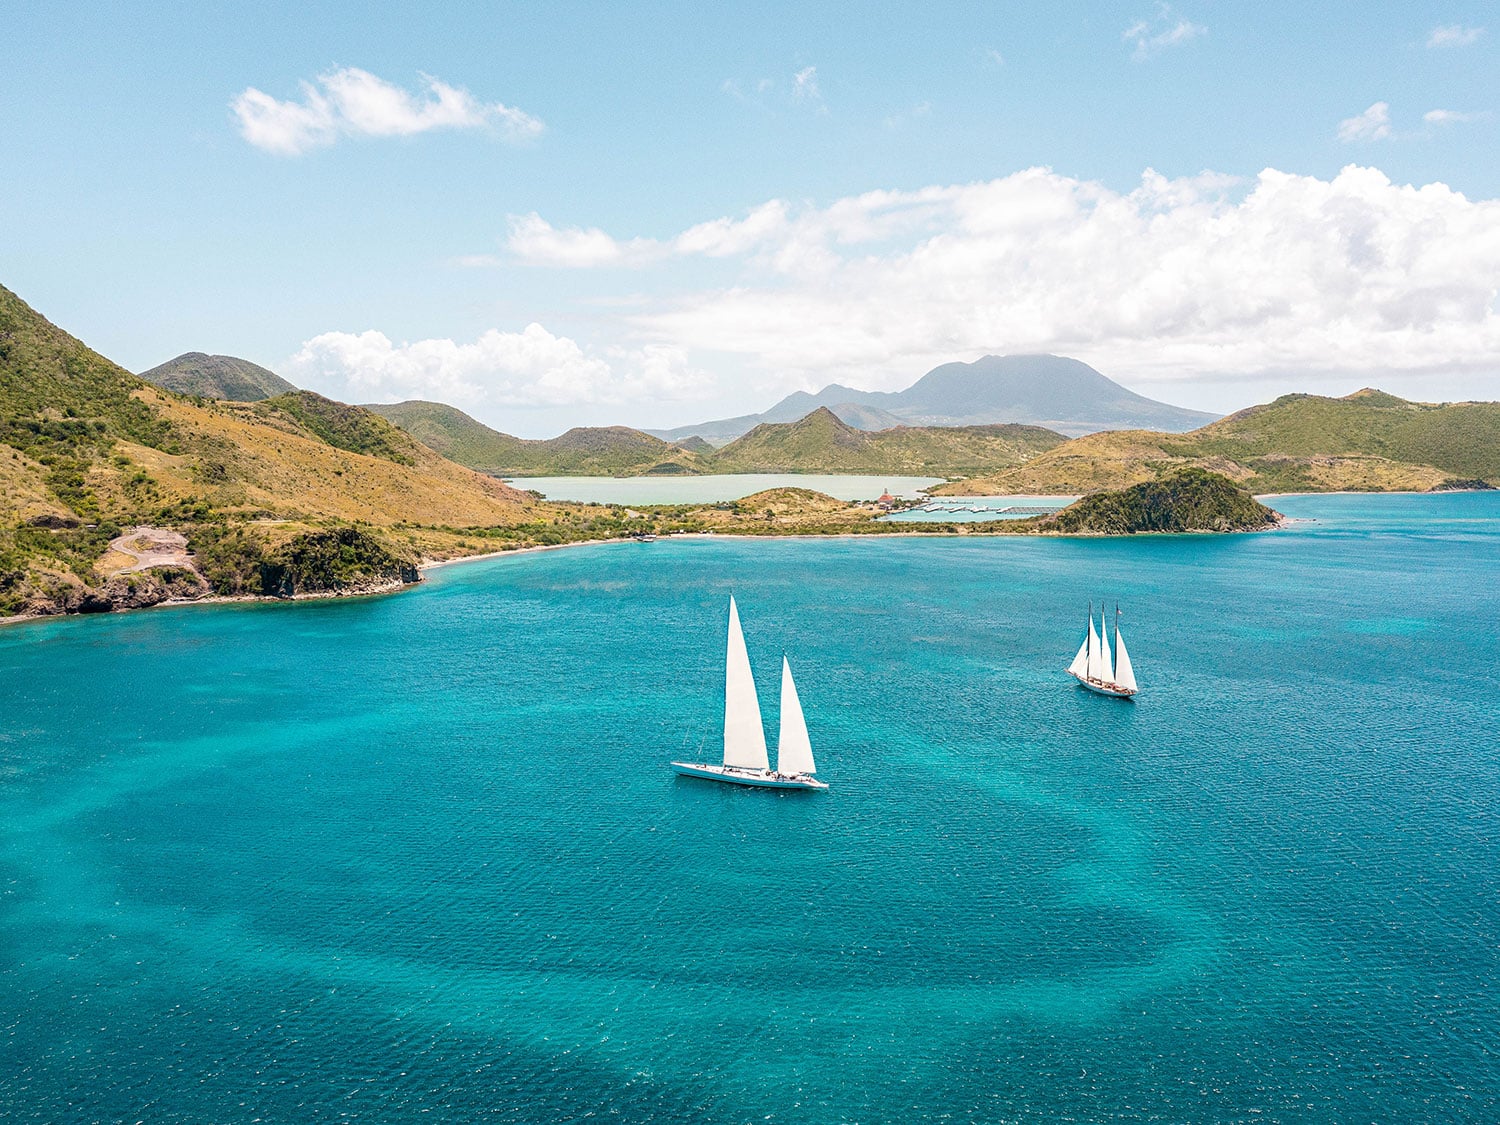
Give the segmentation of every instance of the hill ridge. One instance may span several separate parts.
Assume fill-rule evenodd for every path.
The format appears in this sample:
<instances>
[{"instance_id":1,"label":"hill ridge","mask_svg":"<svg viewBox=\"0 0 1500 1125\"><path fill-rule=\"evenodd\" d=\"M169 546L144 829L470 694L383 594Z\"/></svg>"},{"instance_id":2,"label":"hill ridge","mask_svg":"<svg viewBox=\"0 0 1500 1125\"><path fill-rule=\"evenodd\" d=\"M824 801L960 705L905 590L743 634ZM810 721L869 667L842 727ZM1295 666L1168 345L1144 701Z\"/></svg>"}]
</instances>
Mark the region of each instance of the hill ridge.
<instances>
[{"instance_id":1,"label":"hill ridge","mask_svg":"<svg viewBox=\"0 0 1500 1125\"><path fill-rule=\"evenodd\" d=\"M295 386L269 369L237 357L189 351L140 374L140 378L174 392L208 398L236 401L257 401L297 391Z\"/></svg>"},{"instance_id":2,"label":"hill ridge","mask_svg":"<svg viewBox=\"0 0 1500 1125\"><path fill-rule=\"evenodd\" d=\"M1475 481L1500 482L1500 403L1421 404L1368 388L1363 392L1339 398L1310 394L1290 394L1242 410L1187 434L1137 430L1086 435L1050 450L1017 469L938 487L943 494L1074 492L1124 487L1152 479L1175 467L1193 466L1219 472L1257 492L1431 490Z\"/></svg>"}]
</instances>

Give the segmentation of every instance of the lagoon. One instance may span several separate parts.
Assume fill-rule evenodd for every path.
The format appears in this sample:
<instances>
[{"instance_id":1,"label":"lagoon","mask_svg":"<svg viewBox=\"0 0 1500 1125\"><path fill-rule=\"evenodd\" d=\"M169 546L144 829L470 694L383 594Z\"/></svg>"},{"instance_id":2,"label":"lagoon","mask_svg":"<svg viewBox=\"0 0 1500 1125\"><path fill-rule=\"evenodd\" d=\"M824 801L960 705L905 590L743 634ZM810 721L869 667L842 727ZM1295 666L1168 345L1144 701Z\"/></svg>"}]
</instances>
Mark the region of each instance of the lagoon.
<instances>
[{"instance_id":1,"label":"lagoon","mask_svg":"<svg viewBox=\"0 0 1500 1125\"><path fill-rule=\"evenodd\" d=\"M1278 497L1295 524L1274 534L1113 539L677 539L520 554L439 569L418 590L382 598L171 609L0 629L0 1103L8 1120L546 1122L612 1117L636 1122L1193 1121L1495 1121L1500 1017L1500 752L1494 735L1500 496ZM667 761L713 747L722 700L724 604L735 593L774 739L775 678L783 649L794 666L828 794L756 792L674 777ZM1144 692L1134 705L1083 693L1065 675L1089 599L1119 599Z\"/></svg>"},{"instance_id":2,"label":"lagoon","mask_svg":"<svg viewBox=\"0 0 1500 1125\"><path fill-rule=\"evenodd\" d=\"M517 488L535 490L552 500L612 504L701 504L736 500L768 489L788 487L811 489L844 501L874 500L887 490L894 496L916 498L921 490L943 482L941 478L921 477L802 474L729 474L690 476L585 477L553 477L515 478L507 481Z\"/></svg>"}]
</instances>

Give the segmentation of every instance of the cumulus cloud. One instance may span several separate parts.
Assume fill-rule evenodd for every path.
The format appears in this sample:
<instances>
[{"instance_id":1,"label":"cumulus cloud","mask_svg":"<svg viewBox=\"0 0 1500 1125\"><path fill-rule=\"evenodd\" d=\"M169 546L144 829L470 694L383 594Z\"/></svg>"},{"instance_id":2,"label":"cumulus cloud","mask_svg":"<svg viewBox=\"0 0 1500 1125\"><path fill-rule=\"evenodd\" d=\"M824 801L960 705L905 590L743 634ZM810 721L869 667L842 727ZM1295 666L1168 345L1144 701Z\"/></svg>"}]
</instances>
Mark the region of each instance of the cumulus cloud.
<instances>
[{"instance_id":1,"label":"cumulus cloud","mask_svg":"<svg viewBox=\"0 0 1500 1125\"><path fill-rule=\"evenodd\" d=\"M1473 201L1443 185L1402 186L1373 169L1351 165L1329 181L1267 169L1247 185L1214 173L1171 180L1150 171L1128 193L1038 168L982 183L863 193L816 208L772 201L741 217L712 220L654 244L666 269L674 256L714 256L723 282L618 314L620 336L688 356L712 354L762 376L767 394L833 382L894 390L937 363L988 353L1046 351L1079 356L1115 377L1149 380L1249 377L1292 372L1302 381L1342 373L1373 381L1384 373L1494 371L1500 358L1496 278L1500 276L1500 201Z\"/></svg>"},{"instance_id":2,"label":"cumulus cloud","mask_svg":"<svg viewBox=\"0 0 1500 1125\"><path fill-rule=\"evenodd\" d=\"M1338 128L1338 138L1346 143L1387 139L1392 135L1390 126L1389 105L1383 101L1378 101L1359 114L1341 121Z\"/></svg>"},{"instance_id":3,"label":"cumulus cloud","mask_svg":"<svg viewBox=\"0 0 1500 1125\"><path fill-rule=\"evenodd\" d=\"M417 95L358 68L339 68L319 76L314 83L301 82L302 100L281 101L252 86L242 92L230 103L242 136L252 145L279 155L294 155L334 143L340 136L406 136L437 129L490 129L509 140L518 141L538 136L545 128L540 120L518 109L499 103L481 103L471 93L424 74L425 95Z\"/></svg>"},{"instance_id":4,"label":"cumulus cloud","mask_svg":"<svg viewBox=\"0 0 1500 1125\"><path fill-rule=\"evenodd\" d=\"M1150 20L1140 20L1128 27L1122 34L1122 39L1134 45L1132 58L1139 62L1148 60L1171 48L1176 47L1207 34L1208 28L1175 15L1169 5L1163 3L1158 5L1154 17Z\"/></svg>"},{"instance_id":5,"label":"cumulus cloud","mask_svg":"<svg viewBox=\"0 0 1500 1125\"><path fill-rule=\"evenodd\" d=\"M1426 44L1429 49L1459 47L1466 47L1476 42L1484 32L1483 27L1465 27L1461 25L1440 25L1433 28L1428 37Z\"/></svg>"},{"instance_id":6,"label":"cumulus cloud","mask_svg":"<svg viewBox=\"0 0 1500 1125\"><path fill-rule=\"evenodd\" d=\"M627 402L645 397L668 398L690 397L707 383L704 375L689 366L681 349L659 343L592 354L567 337L558 337L534 322L518 333L490 329L473 342L461 343L444 337L396 344L380 331L324 333L305 342L284 367L297 384L313 387L349 402L394 401L415 398L443 401L468 410L494 411L514 408Z\"/></svg>"}]
</instances>

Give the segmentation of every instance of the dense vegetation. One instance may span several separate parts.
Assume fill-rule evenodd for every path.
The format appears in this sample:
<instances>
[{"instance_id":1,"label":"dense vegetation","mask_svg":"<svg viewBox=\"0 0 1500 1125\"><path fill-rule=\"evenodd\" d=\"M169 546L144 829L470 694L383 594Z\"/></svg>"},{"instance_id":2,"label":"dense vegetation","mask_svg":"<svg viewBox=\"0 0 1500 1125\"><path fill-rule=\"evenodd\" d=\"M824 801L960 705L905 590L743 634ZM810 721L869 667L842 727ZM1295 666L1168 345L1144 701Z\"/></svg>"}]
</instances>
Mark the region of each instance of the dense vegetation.
<instances>
[{"instance_id":1,"label":"dense vegetation","mask_svg":"<svg viewBox=\"0 0 1500 1125\"><path fill-rule=\"evenodd\" d=\"M1140 483L1118 491L1100 492L1083 498L1058 513L1025 521L1017 530L1032 530L1072 534L1121 534L1206 531L1221 532L1260 530L1277 525L1279 516L1225 476L1195 468L1176 470L1159 480Z\"/></svg>"}]
</instances>

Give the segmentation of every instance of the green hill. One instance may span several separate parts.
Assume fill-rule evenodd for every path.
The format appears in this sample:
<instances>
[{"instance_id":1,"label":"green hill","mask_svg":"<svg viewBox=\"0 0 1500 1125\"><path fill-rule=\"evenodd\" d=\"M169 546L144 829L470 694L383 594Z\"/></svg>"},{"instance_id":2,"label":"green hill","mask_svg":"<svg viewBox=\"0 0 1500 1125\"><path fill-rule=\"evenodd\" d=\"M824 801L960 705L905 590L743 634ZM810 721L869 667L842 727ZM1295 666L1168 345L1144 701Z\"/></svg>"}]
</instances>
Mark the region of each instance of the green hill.
<instances>
[{"instance_id":1,"label":"green hill","mask_svg":"<svg viewBox=\"0 0 1500 1125\"><path fill-rule=\"evenodd\" d=\"M372 404L366 408L384 417L429 447L466 466L497 476L597 475L620 476L648 473L700 471L696 453L627 427L578 427L554 439L536 440L518 438L490 428L461 411L445 404L416 400L392 404Z\"/></svg>"},{"instance_id":2,"label":"green hill","mask_svg":"<svg viewBox=\"0 0 1500 1125\"><path fill-rule=\"evenodd\" d=\"M1279 523L1279 516L1225 476L1193 467L1176 470L1159 480L1143 482L1121 490L1101 492L1087 496L1059 512L1027 521L1035 530L1068 534L1093 534L1114 535L1144 533L1220 532L1263 530Z\"/></svg>"},{"instance_id":3,"label":"green hill","mask_svg":"<svg viewBox=\"0 0 1500 1125\"><path fill-rule=\"evenodd\" d=\"M979 473L1014 466L1066 441L1061 435L1038 427L1012 424L950 427L900 427L874 432L859 430L844 423L829 408L821 407L795 422L762 424L715 453L707 462L714 472L887 473L909 475L954 475Z\"/></svg>"},{"instance_id":4,"label":"green hill","mask_svg":"<svg viewBox=\"0 0 1500 1125\"><path fill-rule=\"evenodd\" d=\"M1424 404L1368 389L1340 398L1288 394L1268 404L1253 407L1187 434L1123 431L1088 435L1055 448L1014 469L940 487L943 494L1064 493L1123 487L1156 478L1175 468L1191 466L1222 473L1253 492L1433 490L1455 481L1500 483L1500 403Z\"/></svg>"},{"instance_id":5,"label":"green hill","mask_svg":"<svg viewBox=\"0 0 1500 1125\"><path fill-rule=\"evenodd\" d=\"M296 387L273 372L249 361L229 356L210 355L191 351L140 374L141 378L160 387L183 394L208 398L238 401L257 401L297 391Z\"/></svg>"},{"instance_id":6,"label":"green hill","mask_svg":"<svg viewBox=\"0 0 1500 1125\"><path fill-rule=\"evenodd\" d=\"M177 592L282 593L348 589L408 580L418 553L464 553L466 540L454 528L503 529L507 542L535 541L537 527L557 518L556 511L495 480L448 461L373 414L304 391L254 403L193 399L155 387L83 345L0 286L0 616L145 604ZM175 531L186 537L187 550L165 567L143 566L110 543L134 525Z\"/></svg>"}]
</instances>

